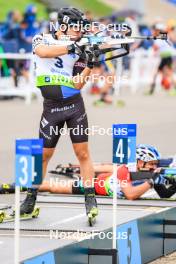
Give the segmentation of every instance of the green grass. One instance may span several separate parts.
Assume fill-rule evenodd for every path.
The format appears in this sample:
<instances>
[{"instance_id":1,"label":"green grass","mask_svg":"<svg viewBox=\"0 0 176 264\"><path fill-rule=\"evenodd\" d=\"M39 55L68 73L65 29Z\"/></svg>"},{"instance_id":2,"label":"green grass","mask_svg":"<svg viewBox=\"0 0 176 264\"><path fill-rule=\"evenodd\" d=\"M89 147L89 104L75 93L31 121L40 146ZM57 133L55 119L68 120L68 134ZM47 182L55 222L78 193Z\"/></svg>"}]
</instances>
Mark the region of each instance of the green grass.
<instances>
[{"instance_id":1,"label":"green grass","mask_svg":"<svg viewBox=\"0 0 176 264\"><path fill-rule=\"evenodd\" d=\"M0 0L0 20L1 22L5 20L8 12L12 10L18 10L22 12L23 13L28 4L34 3L37 7L38 11L37 13L37 17L39 20L46 19L47 17L46 6L39 1L35 0Z\"/></svg>"},{"instance_id":2,"label":"green grass","mask_svg":"<svg viewBox=\"0 0 176 264\"><path fill-rule=\"evenodd\" d=\"M94 16L104 16L112 14L113 10L111 7L103 3L98 0L69 0L72 5L73 6L81 8L84 11L88 10L92 12Z\"/></svg>"},{"instance_id":3,"label":"green grass","mask_svg":"<svg viewBox=\"0 0 176 264\"><path fill-rule=\"evenodd\" d=\"M4 21L6 18L8 12L12 10L18 10L23 13L27 5L33 3L37 6L38 9L37 16L39 20L45 19L49 16L47 16L46 8L47 8L42 2L42 0L7 0L9 1L4 0L0 0L0 22ZM98 0L68 0L68 1L71 5L79 8L83 10L84 11L88 10L91 11L94 16L105 16L111 14L114 10L109 6L103 3Z\"/></svg>"}]
</instances>

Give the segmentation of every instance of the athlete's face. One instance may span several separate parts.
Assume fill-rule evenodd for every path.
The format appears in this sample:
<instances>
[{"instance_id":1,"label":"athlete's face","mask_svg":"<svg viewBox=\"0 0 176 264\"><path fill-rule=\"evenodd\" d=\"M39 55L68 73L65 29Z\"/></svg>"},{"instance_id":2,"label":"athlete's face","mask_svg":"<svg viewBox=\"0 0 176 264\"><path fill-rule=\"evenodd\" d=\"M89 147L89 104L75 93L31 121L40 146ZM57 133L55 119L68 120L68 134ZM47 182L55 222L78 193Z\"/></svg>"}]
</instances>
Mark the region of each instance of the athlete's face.
<instances>
[{"instance_id":1,"label":"athlete's face","mask_svg":"<svg viewBox=\"0 0 176 264\"><path fill-rule=\"evenodd\" d=\"M74 40L75 41L81 38L83 33L81 30L82 29L78 26L80 25L74 25L73 27L69 27L67 31L67 35L69 35L71 40Z\"/></svg>"},{"instance_id":2,"label":"athlete's face","mask_svg":"<svg viewBox=\"0 0 176 264\"><path fill-rule=\"evenodd\" d=\"M137 165L137 169L140 170L145 170L143 169L153 171L157 169L158 163L157 159L156 161L143 162L145 161L139 160L138 159Z\"/></svg>"}]
</instances>

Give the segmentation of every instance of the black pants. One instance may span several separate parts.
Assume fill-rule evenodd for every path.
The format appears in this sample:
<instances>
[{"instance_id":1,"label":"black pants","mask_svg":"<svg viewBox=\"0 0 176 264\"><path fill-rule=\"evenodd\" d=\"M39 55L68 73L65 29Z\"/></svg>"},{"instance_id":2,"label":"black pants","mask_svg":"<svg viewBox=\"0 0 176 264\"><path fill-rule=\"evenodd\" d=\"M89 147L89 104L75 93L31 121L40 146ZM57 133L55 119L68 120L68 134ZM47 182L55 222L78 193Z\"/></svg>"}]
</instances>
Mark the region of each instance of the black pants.
<instances>
[{"instance_id":1,"label":"black pants","mask_svg":"<svg viewBox=\"0 0 176 264\"><path fill-rule=\"evenodd\" d=\"M44 102L44 108L41 119L40 124L39 137L44 139L44 148L54 148L56 145L61 135L69 134L71 139L72 143L80 143L88 141L88 135L87 131L88 125L87 114L86 114L83 100L82 96L79 94L66 99L61 100L45 99ZM66 122L67 130L64 126Z\"/></svg>"}]
</instances>

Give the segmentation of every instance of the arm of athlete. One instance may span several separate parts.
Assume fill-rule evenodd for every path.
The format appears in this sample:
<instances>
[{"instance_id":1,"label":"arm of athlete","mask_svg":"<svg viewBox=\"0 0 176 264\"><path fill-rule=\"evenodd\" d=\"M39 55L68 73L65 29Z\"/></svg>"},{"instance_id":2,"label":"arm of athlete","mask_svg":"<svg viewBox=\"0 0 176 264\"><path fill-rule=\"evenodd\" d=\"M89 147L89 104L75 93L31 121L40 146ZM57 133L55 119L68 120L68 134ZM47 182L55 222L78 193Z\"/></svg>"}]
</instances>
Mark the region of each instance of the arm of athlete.
<instances>
[{"instance_id":1,"label":"arm of athlete","mask_svg":"<svg viewBox=\"0 0 176 264\"><path fill-rule=\"evenodd\" d=\"M50 45L46 44L45 40L43 35L37 35L33 38L32 42L33 52L37 55L42 58L54 58L60 56L66 55L66 54L78 52L78 54L82 52L82 48L84 48L77 43L76 45L73 41L71 45Z\"/></svg>"},{"instance_id":2,"label":"arm of athlete","mask_svg":"<svg viewBox=\"0 0 176 264\"><path fill-rule=\"evenodd\" d=\"M87 67L80 73L82 74L79 74L75 76L74 76L73 80L74 86L75 88L80 90L81 89L82 89L86 82L87 77L90 75L91 71L92 70L88 67Z\"/></svg>"},{"instance_id":3,"label":"arm of athlete","mask_svg":"<svg viewBox=\"0 0 176 264\"><path fill-rule=\"evenodd\" d=\"M125 196L128 200L133 200L137 199L141 196L151 188L151 185L147 182L145 182L137 186L132 186L132 183L130 178L130 174L127 167L125 166L120 166L118 169L118 176L117 176L120 183L120 185L121 189Z\"/></svg>"},{"instance_id":4,"label":"arm of athlete","mask_svg":"<svg viewBox=\"0 0 176 264\"><path fill-rule=\"evenodd\" d=\"M104 163L100 164L102 163L98 164L94 163L93 166L94 164L94 171L100 173L104 172L108 172L113 173L113 165L110 163Z\"/></svg>"},{"instance_id":5,"label":"arm of athlete","mask_svg":"<svg viewBox=\"0 0 176 264\"><path fill-rule=\"evenodd\" d=\"M39 188L39 192L48 192L52 193L67 194L72 194L72 190L73 180L70 180L66 183L68 184L63 184L63 182L61 181L53 181L55 180L48 182L50 181L45 180L40 186Z\"/></svg>"},{"instance_id":6,"label":"arm of athlete","mask_svg":"<svg viewBox=\"0 0 176 264\"><path fill-rule=\"evenodd\" d=\"M168 188L163 184L157 184L159 185L154 185L154 188L157 193L158 194L160 198L169 198L173 196L176 192L176 184L174 184L168 187Z\"/></svg>"},{"instance_id":7,"label":"arm of athlete","mask_svg":"<svg viewBox=\"0 0 176 264\"><path fill-rule=\"evenodd\" d=\"M131 183L127 183L127 185L123 187L121 185L121 189L125 196L128 200L134 200L139 198L146 192L150 189L151 189L151 187L149 183L147 182L144 183L137 186L132 186L132 184Z\"/></svg>"},{"instance_id":8,"label":"arm of athlete","mask_svg":"<svg viewBox=\"0 0 176 264\"><path fill-rule=\"evenodd\" d=\"M86 51L88 52L84 51L86 55L85 58L86 56L85 62L86 60L86 66L83 71L75 76L74 75L73 81L76 89L82 89L85 84L87 80L87 77L91 74L91 70L96 66L97 60L98 58L89 50Z\"/></svg>"},{"instance_id":9,"label":"arm of athlete","mask_svg":"<svg viewBox=\"0 0 176 264\"><path fill-rule=\"evenodd\" d=\"M55 57L64 55L68 53L68 47L66 46L56 45L50 46L46 44L45 45L44 36L42 35L37 35L33 37L32 44L33 52L37 55L42 58L53 58Z\"/></svg>"},{"instance_id":10,"label":"arm of athlete","mask_svg":"<svg viewBox=\"0 0 176 264\"><path fill-rule=\"evenodd\" d=\"M60 56L67 54L68 54L68 50L67 46L60 46L58 45L50 46L42 44L40 45L39 46L35 48L35 54L42 58L52 58Z\"/></svg>"}]
</instances>

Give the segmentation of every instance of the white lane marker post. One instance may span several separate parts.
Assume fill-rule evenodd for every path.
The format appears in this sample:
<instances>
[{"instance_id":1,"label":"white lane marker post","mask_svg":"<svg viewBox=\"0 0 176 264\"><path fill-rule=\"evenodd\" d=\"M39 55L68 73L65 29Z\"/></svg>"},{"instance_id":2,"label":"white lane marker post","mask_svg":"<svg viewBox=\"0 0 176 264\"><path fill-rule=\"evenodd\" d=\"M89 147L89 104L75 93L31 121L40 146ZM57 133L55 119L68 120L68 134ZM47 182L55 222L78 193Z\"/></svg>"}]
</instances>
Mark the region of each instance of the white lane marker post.
<instances>
[{"instance_id":1,"label":"white lane marker post","mask_svg":"<svg viewBox=\"0 0 176 264\"><path fill-rule=\"evenodd\" d=\"M14 251L15 249L14 256L14 262L15 264L19 264L20 262L20 186L29 188L40 184L41 184L42 180L42 166L43 144L43 140L41 139L17 139L16 142L16 148L15 171L15 226Z\"/></svg>"},{"instance_id":2,"label":"white lane marker post","mask_svg":"<svg viewBox=\"0 0 176 264\"><path fill-rule=\"evenodd\" d=\"M113 131L112 136L113 134L113 240L112 247L114 251L117 255L117 235L116 237L117 229L117 186L119 183L117 180L117 175L118 171L117 164L135 164L136 162L136 124L113 124L113 128L112 126Z\"/></svg>"},{"instance_id":3,"label":"white lane marker post","mask_svg":"<svg viewBox=\"0 0 176 264\"><path fill-rule=\"evenodd\" d=\"M20 262L19 258L20 240L20 186L16 186L15 189L15 241L14 239L15 247L15 264L19 264Z\"/></svg>"},{"instance_id":4,"label":"white lane marker post","mask_svg":"<svg viewBox=\"0 0 176 264\"><path fill-rule=\"evenodd\" d=\"M117 164L113 164L113 245L112 247L113 249L117 249L116 231L117 221Z\"/></svg>"}]
</instances>

